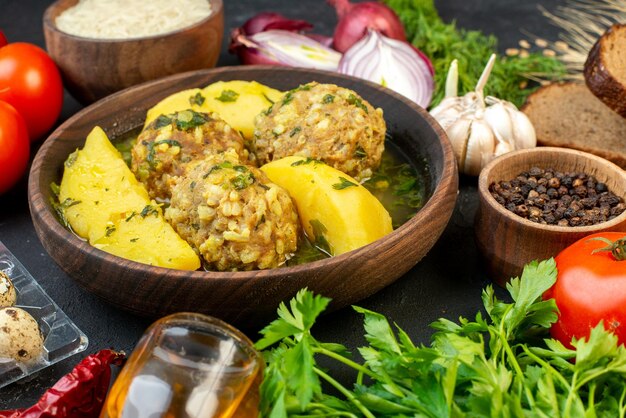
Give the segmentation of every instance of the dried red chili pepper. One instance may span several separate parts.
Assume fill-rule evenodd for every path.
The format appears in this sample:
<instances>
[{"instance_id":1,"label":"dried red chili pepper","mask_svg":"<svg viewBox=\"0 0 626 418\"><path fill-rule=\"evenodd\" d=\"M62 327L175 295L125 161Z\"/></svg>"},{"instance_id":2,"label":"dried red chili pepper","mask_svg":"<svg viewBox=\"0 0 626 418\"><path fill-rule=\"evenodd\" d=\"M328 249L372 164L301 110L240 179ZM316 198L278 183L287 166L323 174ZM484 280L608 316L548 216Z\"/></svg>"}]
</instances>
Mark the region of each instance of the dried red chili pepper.
<instances>
[{"instance_id":1,"label":"dried red chili pepper","mask_svg":"<svg viewBox=\"0 0 626 418\"><path fill-rule=\"evenodd\" d=\"M77 365L71 372L60 379L52 388L45 392L38 402L30 408L20 410L0 411L0 418L97 418L101 411L109 386L111 372L110 365L116 365L120 366L125 358L125 354L109 350L102 350L95 354L88 356Z\"/></svg>"}]
</instances>

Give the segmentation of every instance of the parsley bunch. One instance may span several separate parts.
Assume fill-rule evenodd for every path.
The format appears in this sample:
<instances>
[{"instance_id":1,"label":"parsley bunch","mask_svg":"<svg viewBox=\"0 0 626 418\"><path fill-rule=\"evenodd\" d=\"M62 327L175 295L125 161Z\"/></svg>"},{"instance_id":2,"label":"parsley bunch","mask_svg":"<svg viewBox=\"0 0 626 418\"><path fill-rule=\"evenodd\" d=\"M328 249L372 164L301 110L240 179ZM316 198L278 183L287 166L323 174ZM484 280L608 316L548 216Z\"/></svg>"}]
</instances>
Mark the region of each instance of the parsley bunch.
<instances>
[{"instance_id":1,"label":"parsley bunch","mask_svg":"<svg viewBox=\"0 0 626 418\"><path fill-rule=\"evenodd\" d=\"M459 96L473 90L491 54L497 51L497 38L492 35L485 35L480 31L457 28L455 23L446 23L440 18L434 4L434 0L384 0L398 15L403 23L408 40L429 57L434 67L436 89L432 102L436 106L444 96L445 81L450 64L453 59L458 59L459 71ZM563 78L565 74L565 67L557 58L544 56L538 53L531 53L527 56L504 56L499 59L494 67L485 89L487 94L510 101L519 107L523 104L526 98L537 86L527 87L529 77L556 80Z\"/></svg>"},{"instance_id":2,"label":"parsley bunch","mask_svg":"<svg viewBox=\"0 0 626 418\"><path fill-rule=\"evenodd\" d=\"M626 416L626 349L600 324L591 331L590 339L574 341L574 351L549 338L548 329L557 318L555 300L542 300L542 295L556 281L556 266L553 259L528 264L520 279L514 278L507 287L513 302L499 301L490 285L482 293L486 316L479 312L472 321L461 317L458 322L441 319L430 325L435 329L430 346L415 345L404 331L396 325L392 327L384 316L366 309L355 307L364 317L365 336L369 345L358 349L363 362L353 360L343 345L318 341L310 331L316 319L330 300L302 289L288 306L282 303L278 310L278 318L261 331L263 336L255 345L263 350L267 363L261 388L261 416L273 418L288 417L620 417ZM317 364L318 356L325 356L354 369L356 377L352 388L345 387Z\"/></svg>"}]
</instances>

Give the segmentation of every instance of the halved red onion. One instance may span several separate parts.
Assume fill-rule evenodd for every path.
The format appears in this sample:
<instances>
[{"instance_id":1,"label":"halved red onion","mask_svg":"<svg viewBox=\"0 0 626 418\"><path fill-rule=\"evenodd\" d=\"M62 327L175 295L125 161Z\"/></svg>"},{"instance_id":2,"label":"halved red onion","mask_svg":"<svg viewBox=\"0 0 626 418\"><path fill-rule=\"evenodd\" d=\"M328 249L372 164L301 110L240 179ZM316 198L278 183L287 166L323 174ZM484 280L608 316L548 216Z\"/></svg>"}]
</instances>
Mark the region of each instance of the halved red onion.
<instances>
[{"instance_id":1,"label":"halved red onion","mask_svg":"<svg viewBox=\"0 0 626 418\"><path fill-rule=\"evenodd\" d=\"M278 29L292 31L302 31L312 29L313 25L307 21L290 19L278 13L268 12L261 12L246 21L242 27L241 27L246 35L252 35L267 30Z\"/></svg>"},{"instance_id":2,"label":"halved red onion","mask_svg":"<svg viewBox=\"0 0 626 418\"><path fill-rule=\"evenodd\" d=\"M298 67L312 68L332 71L336 71L342 54L304 35L283 30L269 30L260 32L246 38L251 42L248 46L256 49L264 57L284 65Z\"/></svg>"},{"instance_id":3,"label":"halved red onion","mask_svg":"<svg viewBox=\"0 0 626 418\"><path fill-rule=\"evenodd\" d=\"M369 80L389 88L405 96L425 108L430 104L434 89L434 81L431 63L425 55L418 52L414 47L407 43L389 38L374 30L369 30L366 36L345 52L339 64L338 72Z\"/></svg>"},{"instance_id":4,"label":"halved red onion","mask_svg":"<svg viewBox=\"0 0 626 418\"><path fill-rule=\"evenodd\" d=\"M333 47L338 51L344 53L365 36L368 30L375 30L390 38L406 41L406 37L403 25L396 13L390 7L379 1L367 1L356 3L352 3L348 0L327 0L336 10L339 20L334 32L333 41Z\"/></svg>"}]
</instances>

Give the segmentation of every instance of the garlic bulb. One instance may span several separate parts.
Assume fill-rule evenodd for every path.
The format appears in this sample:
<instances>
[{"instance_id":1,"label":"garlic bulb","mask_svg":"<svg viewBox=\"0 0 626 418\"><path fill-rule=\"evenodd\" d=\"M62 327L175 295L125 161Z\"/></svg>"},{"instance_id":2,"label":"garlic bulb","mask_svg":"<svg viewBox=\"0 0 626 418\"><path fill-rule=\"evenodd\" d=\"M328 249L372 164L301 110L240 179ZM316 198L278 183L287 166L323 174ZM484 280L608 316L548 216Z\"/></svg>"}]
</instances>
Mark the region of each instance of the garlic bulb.
<instances>
[{"instance_id":1,"label":"garlic bulb","mask_svg":"<svg viewBox=\"0 0 626 418\"><path fill-rule=\"evenodd\" d=\"M451 63L446 82L446 95L439 105L432 109L430 113L441 125L447 133L453 148L460 172L471 175L478 175L481 169L494 158L504 153L519 149L536 147L536 136L534 128L529 119L510 102L489 96L483 98L483 90L495 62L495 55L493 53L476 86L475 90L461 97L457 97L458 73L458 65L456 59Z\"/></svg>"}]
</instances>

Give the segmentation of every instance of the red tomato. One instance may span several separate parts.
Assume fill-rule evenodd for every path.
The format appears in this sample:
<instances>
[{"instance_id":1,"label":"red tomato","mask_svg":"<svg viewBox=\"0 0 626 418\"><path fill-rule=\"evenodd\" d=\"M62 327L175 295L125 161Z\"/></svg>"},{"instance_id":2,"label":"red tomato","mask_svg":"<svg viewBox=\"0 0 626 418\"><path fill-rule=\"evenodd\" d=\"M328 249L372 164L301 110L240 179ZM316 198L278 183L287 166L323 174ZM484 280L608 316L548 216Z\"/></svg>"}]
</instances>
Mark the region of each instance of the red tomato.
<instances>
[{"instance_id":1,"label":"red tomato","mask_svg":"<svg viewBox=\"0 0 626 418\"><path fill-rule=\"evenodd\" d=\"M0 48L6 45L8 42L3 32L1 30L0 32Z\"/></svg>"},{"instance_id":2,"label":"red tomato","mask_svg":"<svg viewBox=\"0 0 626 418\"><path fill-rule=\"evenodd\" d=\"M551 327L551 335L570 348L572 338L588 337L591 329L603 321L605 328L615 333L621 343L626 343L626 232L605 232L591 235L580 240L565 249L555 258L558 272L556 284L546 293L545 298L554 298L559 309L559 320ZM604 238L618 243L616 254L619 259L621 251L622 260L617 259L610 250L593 253L597 250L608 247L608 244L593 238Z\"/></svg>"},{"instance_id":3,"label":"red tomato","mask_svg":"<svg viewBox=\"0 0 626 418\"><path fill-rule=\"evenodd\" d=\"M16 109L6 102L0 101L0 195L8 190L20 179L28 164L30 143L29 141L26 123Z\"/></svg>"},{"instance_id":4,"label":"red tomato","mask_svg":"<svg viewBox=\"0 0 626 418\"><path fill-rule=\"evenodd\" d=\"M9 44L0 49L0 100L6 101L18 110L26 122L31 141L36 140L49 131L56 121L61 111L63 99L63 88L60 74L54 62L43 49L31 44L18 42Z\"/></svg>"}]
</instances>

